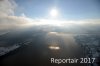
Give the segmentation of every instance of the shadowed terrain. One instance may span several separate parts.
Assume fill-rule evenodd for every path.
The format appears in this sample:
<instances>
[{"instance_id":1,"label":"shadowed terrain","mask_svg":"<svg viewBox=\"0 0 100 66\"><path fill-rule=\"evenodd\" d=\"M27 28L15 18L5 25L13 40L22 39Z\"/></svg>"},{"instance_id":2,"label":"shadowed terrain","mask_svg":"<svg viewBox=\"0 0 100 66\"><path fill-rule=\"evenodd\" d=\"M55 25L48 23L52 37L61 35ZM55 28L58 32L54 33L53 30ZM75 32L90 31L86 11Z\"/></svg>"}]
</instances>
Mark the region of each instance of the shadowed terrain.
<instances>
[{"instance_id":1,"label":"shadowed terrain","mask_svg":"<svg viewBox=\"0 0 100 66\"><path fill-rule=\"evenodd\" d=\"M35 28L33 27L23 30L18 30L4 34L0 36L0 40L1 44L0 42L1 47L6 47L6 48L10 46L15 45L19 46L19 47L14 49L14 50L7 52L4 56L3 54L0 58L0 66L6 66L11 65L16 66L20 65L25 66L31 65L30 66L36 65L37 66L67 66L65 65L70 66L86 66L89 64L80 64L78 60L78 63L74 64L68 63L63 63L59 64L55 63L51 63L51 58L62 59L66 59L70 58L75 59L73 58L78 58L78 59L86 57L86 55L85 51L86 51L76 39L78 39L77 36L78 35L82 35L82 33L78 34L76 33L72 33L75 32L70 30L69 33L66 29L67 32L65 32L61 30L63 28L52 27L54 26L50 27L48 27L51 28L47 30L46 27L49 28L47 27L48 26L44 27L42 25L42 28L36 27ZM1 43L6 42L3 44ZM86 35L88 35L87 33Z\"/></svg>"}]
</instances>

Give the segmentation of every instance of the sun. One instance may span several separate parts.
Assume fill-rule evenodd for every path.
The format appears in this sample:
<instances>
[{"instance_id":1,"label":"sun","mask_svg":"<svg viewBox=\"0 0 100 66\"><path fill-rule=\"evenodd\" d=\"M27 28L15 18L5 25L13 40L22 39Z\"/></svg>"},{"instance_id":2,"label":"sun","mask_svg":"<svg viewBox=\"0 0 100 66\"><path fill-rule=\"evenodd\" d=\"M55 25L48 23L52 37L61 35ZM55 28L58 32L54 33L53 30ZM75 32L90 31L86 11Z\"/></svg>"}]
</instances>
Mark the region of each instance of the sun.
<instances>
[{"instance_id":1,"label":"sun","mask_svg":"<svg viewBox=\"0 0 100 66\"><path fill-rule=\"evenodd\" d=\"M50 12L51 17L57 17L58 15L58 10L56 9L52 9Z\"/></svg>"}]
</instances>

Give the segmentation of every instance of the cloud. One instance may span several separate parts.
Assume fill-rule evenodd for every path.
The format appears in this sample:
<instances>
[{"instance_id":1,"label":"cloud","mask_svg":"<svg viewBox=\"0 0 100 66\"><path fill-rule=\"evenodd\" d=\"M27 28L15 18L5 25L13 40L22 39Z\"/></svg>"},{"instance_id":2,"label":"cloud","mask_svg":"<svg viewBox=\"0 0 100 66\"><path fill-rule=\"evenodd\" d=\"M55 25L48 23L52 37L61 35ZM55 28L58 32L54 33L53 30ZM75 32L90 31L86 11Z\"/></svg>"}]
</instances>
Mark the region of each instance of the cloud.
<instances>
[{"instance_id":1,"label":"cloud","mask_svg":"<svg viewBox=\"0 0 100 66\"><path fill-rule=\"evenodd\" d=\"M15 8L16 10L17 4L13 1L15 0L0 0L0 30L11 29L11 28L15 28L19 26L25 26L29 25L32 21L31 22L32 19L25 16L24 12L22 15L23 16L15 16L14 14Z\"/></svg>"},{"instance_id":2,"label":"cloud","mask_svg":"<svg viewBox=\"0 0 100 66\"><path fill-rule=\"evenodd\" d=\"M17 6L17 4L13 1L15 0L0 0L0 16L10 15L14 15L14 11Z\"/></svg>"}]
</instances>

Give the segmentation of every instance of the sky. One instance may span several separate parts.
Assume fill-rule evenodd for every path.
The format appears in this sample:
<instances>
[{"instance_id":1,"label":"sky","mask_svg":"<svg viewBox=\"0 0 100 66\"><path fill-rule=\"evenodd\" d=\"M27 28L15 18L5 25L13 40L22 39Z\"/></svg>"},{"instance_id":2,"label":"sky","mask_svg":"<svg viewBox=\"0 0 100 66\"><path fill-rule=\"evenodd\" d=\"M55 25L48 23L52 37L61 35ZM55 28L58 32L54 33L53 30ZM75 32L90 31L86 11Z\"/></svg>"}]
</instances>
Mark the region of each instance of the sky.
<instances>
[{"instance_id":1,"label":"sky","mask_svg":"<svg viewBox=\"0 0 100 66\"><path fill-rule=\"evenodd\" d=\"M66 23L82 23L80 24L87 23L85 24L90 25L94 24L96 27L96 25L100 25L100 0L0 0L0 32L4 30L12 29L13 28L24 27L36 25L47 24L52 24L57 25L59 23L63 23L67 25ZM54 17L50 15L51 10L55 8L58 12L58 14L57 18L52 18L50 17Z\"/></svg>"},{"instance_id":2,"label":"sky","mask_svg":"<svg viewBox=\"0 0 100 66\"><path fill-rule=\"evenodd\" d=\"M85 19L91 19L100 18L100 0L15 0L15 1L18 6L17 8L18 8L15 14L18 16L19 15L22 13L31 18L49 18L49 16L48 16L51 9L55 7L56 7L59 13L59 18L62 19L76 20Z\"/></svg>"}]
</instances>

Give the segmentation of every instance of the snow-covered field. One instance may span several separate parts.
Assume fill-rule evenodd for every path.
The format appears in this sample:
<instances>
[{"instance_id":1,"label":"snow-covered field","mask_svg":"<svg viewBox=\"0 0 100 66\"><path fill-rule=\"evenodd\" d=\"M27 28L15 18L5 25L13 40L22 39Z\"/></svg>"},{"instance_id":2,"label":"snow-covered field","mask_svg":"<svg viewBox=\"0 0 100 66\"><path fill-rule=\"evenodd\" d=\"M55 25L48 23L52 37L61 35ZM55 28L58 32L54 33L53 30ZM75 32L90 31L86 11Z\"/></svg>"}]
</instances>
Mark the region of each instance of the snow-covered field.
<instances>
[{"instance_id":1,"label":"snow-covered field","mask_svg":"<svg viewBox=\"0 0 100 66\"><path fill-rule=\"evenodd\" d=\"M97 35L93 34L95 35L88 34L86 35L79 35L75 36L75 39L80 46L84 49L84 53L86 57L92 58L96 58L96 62L95 60L96 63L94 63L94 66L99 66L95 64L100 62L100 35Z\"/></svg>"},{"instance_id":2,"label":"snow-covered field","mask_svg":"<svg viewBox=\"0 0 100 66\"><path fill-rule=\"evenodd\" d=\"M12 51L20 47L20 45L12 45L14 46L4 47L0 47L0 56L4 55L10 52L11 51Z\"/></svg>"}]
</instances>

